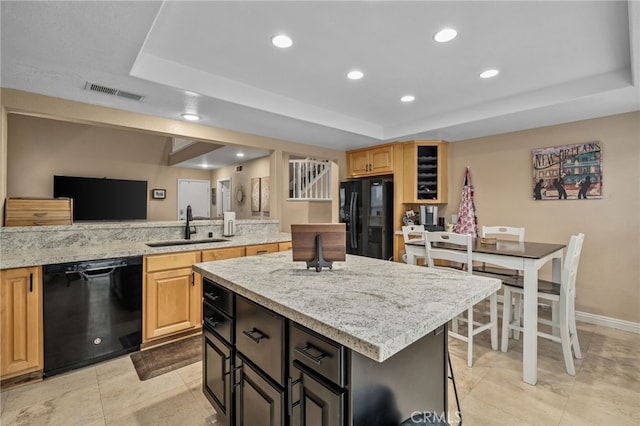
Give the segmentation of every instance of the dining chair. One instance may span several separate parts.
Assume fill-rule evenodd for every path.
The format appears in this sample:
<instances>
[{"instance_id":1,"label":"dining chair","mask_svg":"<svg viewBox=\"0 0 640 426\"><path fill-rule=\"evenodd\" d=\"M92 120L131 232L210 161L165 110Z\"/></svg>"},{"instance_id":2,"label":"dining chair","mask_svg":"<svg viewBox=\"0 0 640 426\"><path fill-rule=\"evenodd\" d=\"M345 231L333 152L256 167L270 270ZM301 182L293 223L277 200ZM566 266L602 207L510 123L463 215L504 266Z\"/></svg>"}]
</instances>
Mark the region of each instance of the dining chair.
<instances>
[{"instance_id":1,"label":"dining chair","mask_svg":"<svg viewBox=\"0 0 640 426\"><path fill-rule=\"evenodd\" d=\"M552 334L538 331L538 336L549 339L562 345L563 355L567 372L571 375L575 376L575 368L571 351L575 354L576 359L582 358L579 344L575 319L575 300L576 292L575 285L579 262L585 234L580 233L572 236L565 256L560 283L556 283L544 280L538 280L538 299L543 301L552 303L552 321L540 318L538 322L552 327ZM504 304L503 316L501 349L503 353L508 351L508 339L510 330L523 330L522 323L522 299L524 292L522 277L508 277L503 280L504 295L505 299L515 296L517 301L514 309L514 318L511 319L510 304ZM559 335L553 332L559 329Z\"/></svg>"},{"instance_id":2,"label":"dining chair","mask_svg":"<svg viewBox=\"0 0 640 426\"><path fill-rule=\"evenodd\" d=\"M448 232L425 232L425 244L428 267L436 267L435 260L442 260L455 263L460 265L460 269L453 268L461 273L470 274L474 273L472 266L472 236ZM497 302L497 291L488 297L489 303L489 321L484 323L474 319L474 306L470 306L467 310L467 318L462 314L452 319L452 330L449 335L458 339L467 342L467 363L470 368L473 364L473 336L487 330L491 330L491 345L493 350L498 350L498 325ZM458 326L459 322L468 324L466 336L458 333ZM443 247L443 243L458 246L456 249Z\"/></svg>"},{"instance_id":3,"label":"dining chair","mask_svg":"<svg viewBox=\"0 0 640 426\"><path fill-rule=\"evenodd\" d=\"M408 244L412 239L422 240L424 236L425 229L424 225L407 225L402 227L402 230L405 247L406 263L411 264L417 264L417 258L426 259L426 255L424 250L424 246Z\"/></svg>"},{"instance_id":4,"label":"dining chair","mask_svg":"<svg viewBox=\"0 0 640 426\"><path fill-rule=\"evenodd\" d=\"M504 236L513 237L517 237L518 242L524 242L525 238L525 227L493 226L482 226L481 231L481 238L494 237L498 239L505 239ZM519 271L511 269L489 266L484 261L482 265L474 266L474 270L482 272L500 275L519 275Z\"/></svg>"}]
</instances>

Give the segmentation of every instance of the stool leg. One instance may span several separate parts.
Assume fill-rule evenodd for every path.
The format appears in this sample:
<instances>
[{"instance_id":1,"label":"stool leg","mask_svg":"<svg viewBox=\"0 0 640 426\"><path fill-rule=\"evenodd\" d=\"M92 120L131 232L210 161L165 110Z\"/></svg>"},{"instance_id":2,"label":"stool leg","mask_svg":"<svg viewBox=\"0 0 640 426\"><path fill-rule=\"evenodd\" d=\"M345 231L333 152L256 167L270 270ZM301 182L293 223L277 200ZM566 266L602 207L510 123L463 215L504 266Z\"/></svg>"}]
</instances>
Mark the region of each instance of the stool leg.
<instances>
[{"instance_id":1,"label":"stool leg","mask_svg":"<svg viewBox=\"0 0 640 426\"><path fill-rule=\"evenodd\" d=\"M508 342L510 327L509 327L511 320L511 298L512 300L511 292L508 286L504 286L504 295L503 295L505 303L503 305L503 313L501 351L506 353L508 350Z\"/></svg>"},{"instance_id":2,"label":"stool leg","mask_svg":"<svg viewBox=\"0 0 640 426\"><path fill-rule=\"evenodd\" d=\"M493 293L490 297L490 312L491 332L491 342L492 350L498 350L498 321L497 316L498 318L497 309L497 293Z\"/></svg>"},{"instance_id":3,"label":"stool leg","mask_svg":"<svg viewBox=\"0 0 640 426\"><path fill-rule=\"evenodd\" d=\"M473 337L474 333L473 318L473 306L468 309L468 318L467 331L468 335L467 339L468 347L468 352L467 356L468 360L468 366L472 368L473 362Z\"/></svg>"}]
</instances>

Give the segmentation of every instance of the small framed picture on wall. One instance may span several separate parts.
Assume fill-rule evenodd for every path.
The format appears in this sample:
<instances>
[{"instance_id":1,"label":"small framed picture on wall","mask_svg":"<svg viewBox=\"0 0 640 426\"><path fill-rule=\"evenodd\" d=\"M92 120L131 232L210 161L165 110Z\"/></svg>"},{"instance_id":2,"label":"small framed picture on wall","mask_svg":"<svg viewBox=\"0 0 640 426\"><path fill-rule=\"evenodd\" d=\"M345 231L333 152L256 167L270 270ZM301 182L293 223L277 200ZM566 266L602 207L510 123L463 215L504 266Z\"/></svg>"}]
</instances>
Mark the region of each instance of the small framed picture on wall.
<instances>
[{"instance_id":1,"label":"small framed picture on wall","mask_svg":"<svg viewBox=\"0 0 640 426\"><path fill-rule=\"evenodd\" d=\"M155 199L165 199L166 197L166 190L164 189L152 189L152 198Z\"/></svg>"}]
</instances>

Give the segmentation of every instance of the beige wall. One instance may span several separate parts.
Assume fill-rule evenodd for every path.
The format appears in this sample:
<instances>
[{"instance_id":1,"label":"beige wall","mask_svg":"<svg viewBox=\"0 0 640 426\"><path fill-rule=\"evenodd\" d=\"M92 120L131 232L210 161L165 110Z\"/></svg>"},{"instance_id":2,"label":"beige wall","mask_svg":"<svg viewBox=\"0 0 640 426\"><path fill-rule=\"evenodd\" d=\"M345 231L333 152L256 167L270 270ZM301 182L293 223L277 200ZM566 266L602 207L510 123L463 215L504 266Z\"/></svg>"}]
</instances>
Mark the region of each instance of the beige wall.
<instances>
[{"instance_id":1,"label":"beige wall","mask_svg":"<svg viewBox=\"0 0 640 426\"><path fill-rule=\"evenodd\" d=\"M214 188L217 187L217 180L222 179L231 178L231 191L232 195L231 200L233 209L236 213L236 219L244 219L266 217L270 217L270 213L264 212L262 206L260 212L251 212L251 178L257 178L270 177L270 160L268 156L262 158L218 169L212 172L212 184ZM243 188L245 196L243 204L238 203L234 195L239 187ZM236 172L236 166L242 165L242 171ZM214 213L217 206L214 206Z\"/></svg>"},{"instance_id":2,"label":"beige wall","mask_svg":"<svg viewBox=\"0 0 640 426\"><path fill-rule=\"evenodd\" d=\"M63 122L78 123L99 127L132 131L153 136L174 136L202 141L209 141L220 144L236 145L273 150L270 159L270 179L272 187L286 187L286 153L329 159L336 162L341 170L346 166L346 156L343 151L254 135L207 126L199 124L136 113L44 96L12 89L2 88L0 92L1 107L0 136L2 138L0 146L0 199L3 200L8 194L7 163L13 162L5 153L7 149L8 129L7 116L11 114L43 117ZM271 194L271 208L270 217L280 219L283 201L280 191Z\"/></svg>"},{"instance_id":3,"label":"beige wall","mask_svg":"<svg viewBox=\"0 0 640 426\"><path fill-rule=\"evenodd\" d=\"M526 227L526 240L545 242L568 243L570 235L583 232L585 237L577 284L577 310L640 323L640 112L607 117L457 142L449 145L449 202L447 216L457 213L465 168L470 165L479 225L508 225ZM587 142L601 141L603 161L603 198L583 200L555 200L533 201L532 196L532 174L531 149Z\"/></svg>"},{"instance_id":4,"label":"beige wall","mask_svg":"<svg viewBox=\"0 0 640 426\"><path fill-rule=\"evenodd\" d=\"M177 182L178 178L210 180L210 171L172 167L167 165L170 142L169 138L152 134L66 122L22 115L8 114L7 173L7 196L12 197L52 197L52 175L63 175L141 180L148 180L148 189L159 188L166 189L167 199L157 200L147 197L147 220L177 220Z\"/></svg>"}]
</instances>

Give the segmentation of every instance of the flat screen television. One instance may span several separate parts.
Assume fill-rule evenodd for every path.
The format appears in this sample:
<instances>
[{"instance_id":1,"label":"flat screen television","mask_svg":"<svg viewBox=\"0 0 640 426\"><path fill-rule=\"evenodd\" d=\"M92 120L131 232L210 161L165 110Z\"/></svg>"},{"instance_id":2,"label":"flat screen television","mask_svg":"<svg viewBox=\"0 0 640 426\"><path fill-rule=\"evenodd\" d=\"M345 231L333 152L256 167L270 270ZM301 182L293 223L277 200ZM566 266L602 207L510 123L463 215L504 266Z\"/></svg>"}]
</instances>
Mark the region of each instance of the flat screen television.
<instances>
[{"instance_id":1,"label":"flat screen television","mask_svg":"<svg viewBox=\"0 0 640 426\"><path fill-rule=\"evenodd\" d=\"M67 176L53 175L53 197L67 197L73 199L73 221L146 220L147 216L147 181Z\"/></svg>"}]
</instances>

